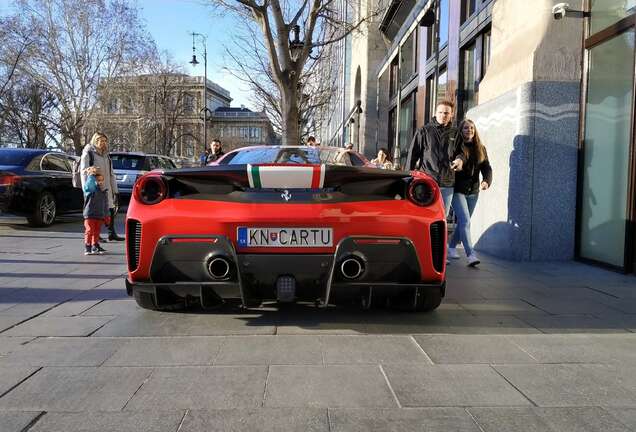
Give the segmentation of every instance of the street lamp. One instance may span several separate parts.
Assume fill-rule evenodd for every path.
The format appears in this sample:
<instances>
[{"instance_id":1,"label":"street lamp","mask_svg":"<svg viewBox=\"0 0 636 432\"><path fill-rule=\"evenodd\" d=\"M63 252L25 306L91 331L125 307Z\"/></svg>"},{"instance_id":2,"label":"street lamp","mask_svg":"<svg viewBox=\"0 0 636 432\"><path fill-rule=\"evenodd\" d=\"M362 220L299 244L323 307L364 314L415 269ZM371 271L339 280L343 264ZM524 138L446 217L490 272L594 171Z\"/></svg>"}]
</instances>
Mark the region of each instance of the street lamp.
<instances>
[{"instance_id":1,"label":"street lamp","mask_svg":"<svg viewBox=\"0 0 636 432\"><path fill-rule=\"evenodd\" d=\"M205 36L199 33L194 32L190 34L192 34L193 40L193 45L192 47L193 51L192 60L189 62L193 67L199 64L196 58L195 37L198 37L203 46L204 68L204 85L203 108L202 107L203 115L203 130L204 152L207 145L207 119L208 115L207 100L207 40Z\"/></svg>"},{"instance_id":2,"label":"street lamp","mask_svg":"<svg viewBox=\"0 0 636 432\"><path fill-rule=\"evenodd\" d=\"M292 28L294 35L294 39L289 41L289 48L292 61L297 62L299 59L304 47L304 43L299 39L300 28L298 25L294 25Z\"/></svg>"}]
</instances>

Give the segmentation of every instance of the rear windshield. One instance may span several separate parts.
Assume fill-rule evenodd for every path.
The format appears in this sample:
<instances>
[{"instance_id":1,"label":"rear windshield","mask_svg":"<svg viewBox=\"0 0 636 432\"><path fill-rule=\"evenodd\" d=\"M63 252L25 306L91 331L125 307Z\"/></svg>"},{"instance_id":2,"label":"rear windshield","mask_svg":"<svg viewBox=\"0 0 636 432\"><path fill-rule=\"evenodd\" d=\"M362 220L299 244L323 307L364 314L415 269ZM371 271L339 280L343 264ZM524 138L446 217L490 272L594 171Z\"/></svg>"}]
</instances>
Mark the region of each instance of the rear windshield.
<instances>
[{"instance_id":1,"label":"rear windshield","mask_svg":"<svg viewBox=\"0 0 636 432\"><path fill-rule=\"evenodd\" d=\"M145 158L144 156L136 155L110 154L113 166L113 169L130 170L142 170L143 168Z\"/></svg>"},{"instance_id":2,"label":"rear windshield","mask_svg":"<svg viewBox=\"0 0 636 432\"><path fill-rule=\"evenodd\" d=\"M0 165L26 166L29 161L34 157L38 155L38 153L7 150L2 150L4 151L0 151Z\"/></svg>"},{"instance_id":3,"label":"rear windshield","mask_svg":"<svg viewBox=\"0 0 636 432\"><path fill-rule=\"evenodd\" d=\"M360 166L365 164L357 155L344 149L322 148L311 147L301 148L296 147L284 148L277 147L273 148L255 148L251 149L247 148L227 156L218 163L224 165L262 164L271 163L304 164L318 164L352 166Z\"/></svg>"}]
</instances>

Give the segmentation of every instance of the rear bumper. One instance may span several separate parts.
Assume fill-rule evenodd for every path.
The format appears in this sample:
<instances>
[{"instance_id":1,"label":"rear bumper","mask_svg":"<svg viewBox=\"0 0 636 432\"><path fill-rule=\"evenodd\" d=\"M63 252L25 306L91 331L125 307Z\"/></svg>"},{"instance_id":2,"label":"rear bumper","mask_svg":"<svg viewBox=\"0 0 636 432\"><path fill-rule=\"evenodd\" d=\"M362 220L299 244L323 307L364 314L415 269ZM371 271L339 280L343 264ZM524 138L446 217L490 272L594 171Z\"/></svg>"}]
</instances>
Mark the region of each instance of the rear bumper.
<instances>
[{"instance_id":1,"label":"rear bumper","mask_svg":"<svg viewBox=\"0 0 636 432\"><path fill-rule=\"evenodd\" d=\"M180 236L163 236L157 244L153 255L148 280L134 280L129 277L126 281L127 293L132 296L135 291L153 293L158 300L176 295L180 297L198 297L203 307L217 305L220 299L239 298L245 306L257 305L263 301L277 298L276 284L279 277L291 277L295 282L295 299L307 301L317 301L324 305L337 302L364 293L392 296L407 292L424 293L431 290L436 290L444 295L445 283L443 279L425 281L419 264L418 253L413 242L406 238L393 237L352 236L344 238L340 241L332 254L258 254L250 253L238 254L233 245L225 236ZM208 264L218 256L228 260L230 268L224 280L215 280L208 271ZM341 269L342 262L352 257L359 259L364 270L354 279L346 279ZM382 240L378 244L372 240ZM129 240L133 238L128 232Z\"/></svg>"}]
</instances>

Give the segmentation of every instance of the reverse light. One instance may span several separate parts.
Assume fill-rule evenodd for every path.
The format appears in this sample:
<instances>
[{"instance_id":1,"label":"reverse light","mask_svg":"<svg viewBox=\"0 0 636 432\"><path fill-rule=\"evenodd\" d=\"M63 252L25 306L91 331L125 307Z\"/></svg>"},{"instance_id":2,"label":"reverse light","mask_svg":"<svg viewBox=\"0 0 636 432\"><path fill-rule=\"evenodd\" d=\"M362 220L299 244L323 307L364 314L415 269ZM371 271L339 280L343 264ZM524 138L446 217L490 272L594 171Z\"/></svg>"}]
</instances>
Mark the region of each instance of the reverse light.
<instances>
[{"instance_id":1,"label":"reverse light","mask_svg":"<svg viewBox=\"0 0 636 432\"><path fill-rule=\"evenodd\" d=\"M410 201L419 206L429 206L435 201L437 192L437 187L431 182L423 180L415 179L410 183L408 190L408 197Z\"/></svg>"},{"instance_id":2,"label":"reverse light","mask_svg":"<svg viewBox=\"0 0 636 432\"><path fill-rule=\"evenodd\" d=\"M137 200L143 204L150 205L156 204L164 200L168 194L168 188L166 180L162 175L147 175L146 176L140 177L135 184L133 194L136 200Z\"/></svg>"}]
</instances>

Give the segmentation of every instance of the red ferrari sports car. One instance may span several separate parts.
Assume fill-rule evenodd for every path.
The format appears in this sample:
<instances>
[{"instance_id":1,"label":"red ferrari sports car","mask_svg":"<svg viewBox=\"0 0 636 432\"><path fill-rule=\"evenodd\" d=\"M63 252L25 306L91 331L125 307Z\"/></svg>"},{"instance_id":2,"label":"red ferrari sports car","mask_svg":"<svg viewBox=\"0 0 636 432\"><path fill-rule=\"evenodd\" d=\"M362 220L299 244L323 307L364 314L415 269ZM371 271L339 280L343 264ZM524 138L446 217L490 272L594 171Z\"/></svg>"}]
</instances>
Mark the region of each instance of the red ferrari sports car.
<instances>
[{"instance_id":1,"label":"red ferrari sports car","mask_svg":"<svg viewBox=\"0 0 636 432\"><path fill-rule=\"evenodd\" d=\"M213 166L148 173L136 182L127 215L126 230L128 276L126 282L127 291L142 308L159 310L197 303L206 308L216 307L226 299L239 298L244 307L256 307L267 299L282 302L311 301L325 305L360 299L365 307L381 302L418 311L429 311L438 307L445 293L446 223L438 185L423 173L385 170L374 167L360 154L334 147L261 146L242 148L228 153Z\"/></svg>"}]
</instances>

